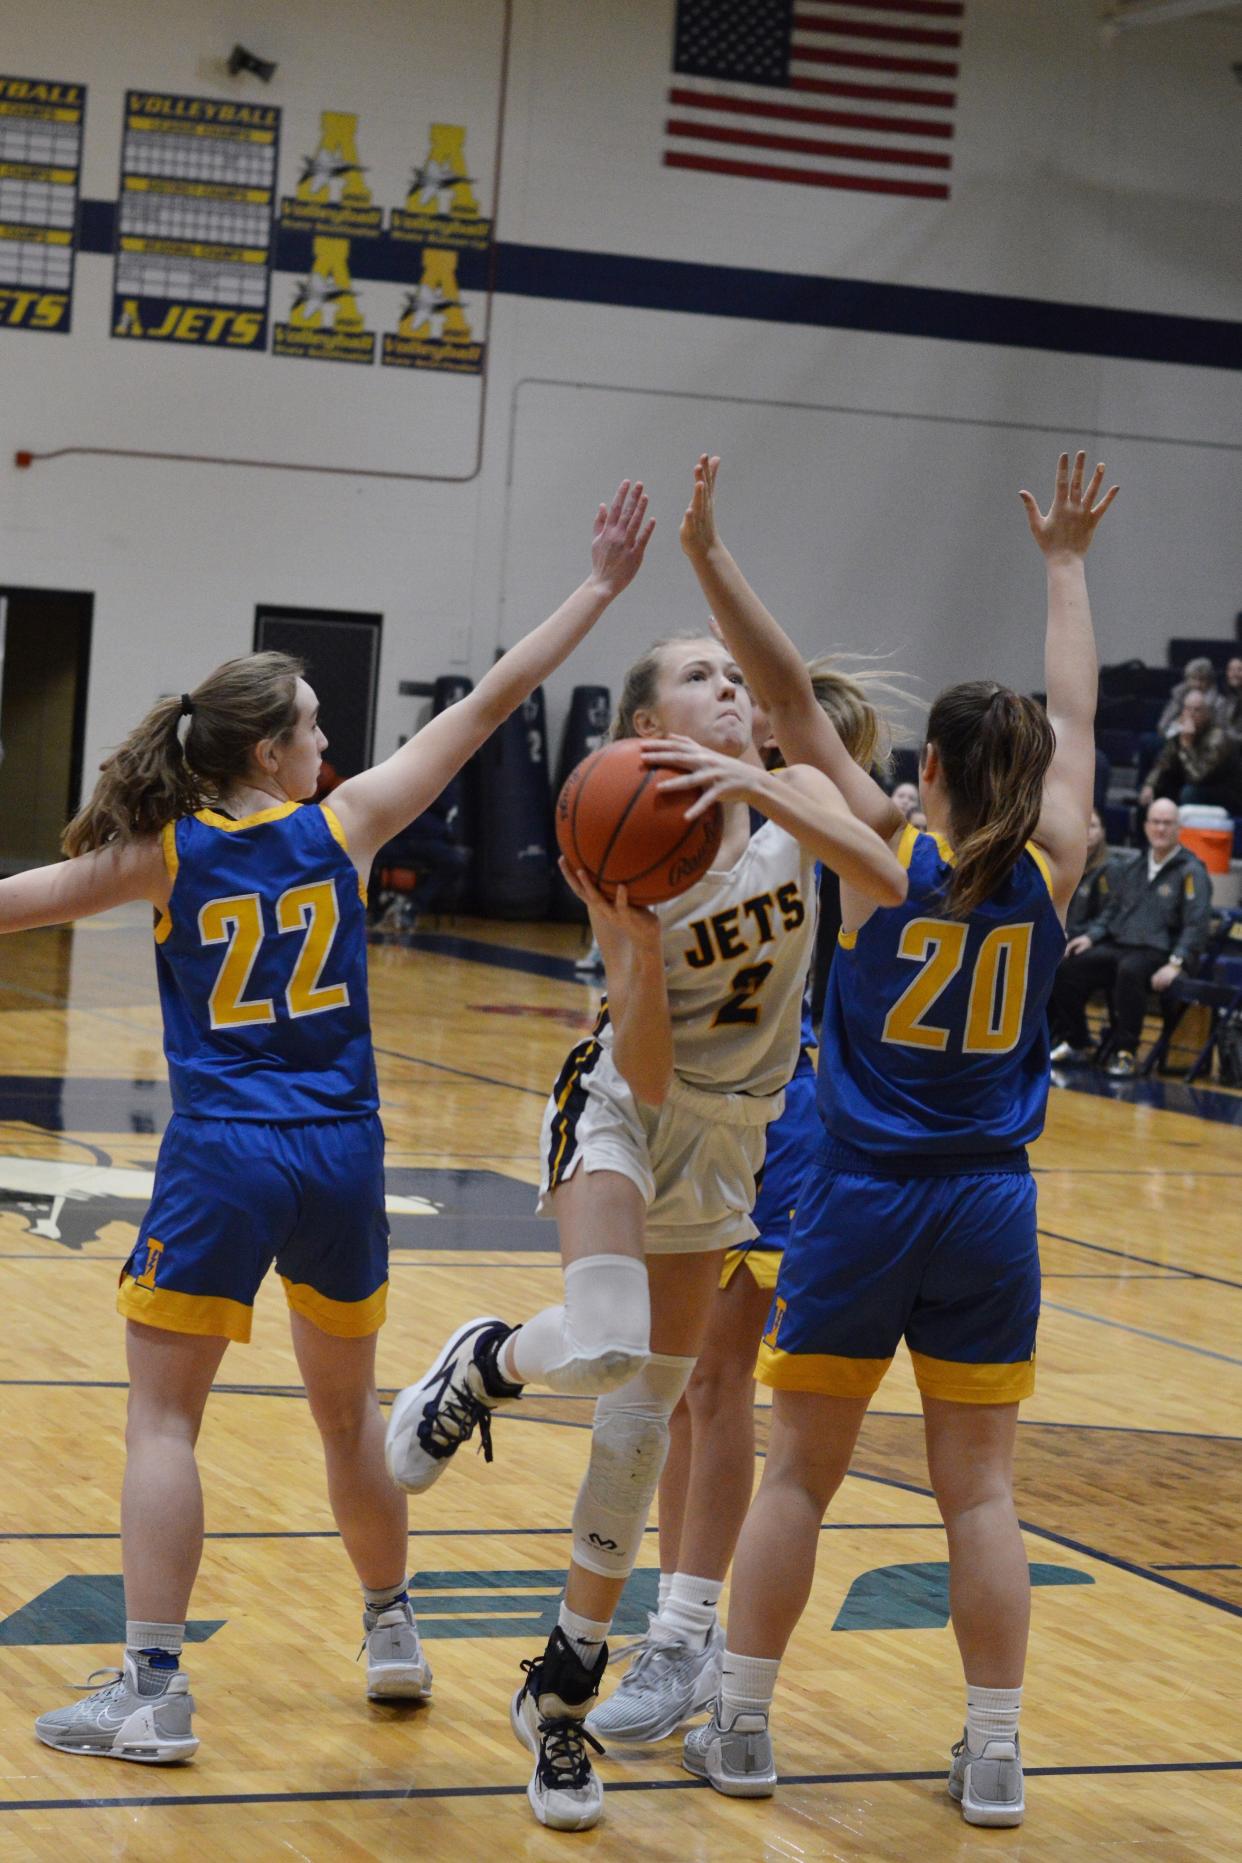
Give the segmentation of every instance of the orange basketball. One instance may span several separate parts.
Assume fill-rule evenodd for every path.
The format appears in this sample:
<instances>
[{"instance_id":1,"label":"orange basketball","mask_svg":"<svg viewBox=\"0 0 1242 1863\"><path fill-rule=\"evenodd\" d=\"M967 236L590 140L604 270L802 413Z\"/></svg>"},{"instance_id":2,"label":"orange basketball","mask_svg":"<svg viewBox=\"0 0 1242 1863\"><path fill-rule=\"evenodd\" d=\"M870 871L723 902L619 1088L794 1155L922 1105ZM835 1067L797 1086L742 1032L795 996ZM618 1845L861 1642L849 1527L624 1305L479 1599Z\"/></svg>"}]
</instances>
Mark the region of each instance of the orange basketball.
<instances>
[{"instance_id":1,"label":"orange basketball","mask_svg":"<svg viewBox=\"0 0 1242 1863\"><path fill-rule=\"evenodd\" d=\"M560 849L572 871L584 870L598 890L611 900L618 885L625 884L631 905L653 905L678 896L700 879L710 866L722 840L723 814L718 803L688 823L684 814L697 795L692 789L665 795L658 786L673 771L646 764L642 758L642 739L631 738L609 743L587 757L569 774L556 804L556 831Z\"/></svg>"}]
</instances>

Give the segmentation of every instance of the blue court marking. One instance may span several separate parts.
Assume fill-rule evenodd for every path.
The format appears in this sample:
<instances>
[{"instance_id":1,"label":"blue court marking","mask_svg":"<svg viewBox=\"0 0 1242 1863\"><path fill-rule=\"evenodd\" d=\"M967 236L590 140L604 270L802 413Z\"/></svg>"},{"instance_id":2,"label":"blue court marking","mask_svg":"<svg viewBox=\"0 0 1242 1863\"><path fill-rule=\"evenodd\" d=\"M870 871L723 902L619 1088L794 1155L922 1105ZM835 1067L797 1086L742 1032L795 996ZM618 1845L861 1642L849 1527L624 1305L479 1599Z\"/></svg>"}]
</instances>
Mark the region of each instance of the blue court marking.
<instances>
[{"instance_id":1,"label":"blue court marking","mask_svg":"<svg viewBox=\"0 0 1242 1863\"><path fill-rule=\"evenodd\" d=\"M1086 1250L1164 1270L1176 1275L1242 1291L1242 1282L1225 1277L1140 1255L1118 1248L1099 1244L1045 1229L1041 1224L1038 1231L1040 1235Z\"/></svg>"},{"instance_id":2,"label":"blue court marking","mask_svg":"<svg viewBox=\"0 0 1242 1863\"><path fill-rule=\"evenodd\" d=\"M202 1794L195 1793L118 1797L0 1800L0 1812L132 1810L188 1806L411 1801L525 1796L526 1783L496 1785L388 1788L357 1788L349 1790ZM1056 1767L1024 1766L1025 1777L1075 1777L1218 1773L1242 1771L1242 1759L1129 1763ZM780 1785L787 1787L919 1782L943 1783L947 1768L943 1765L931 1770L832 1772L781 1776ZM643 1780L616 1780L608 1778L608 1794L712 1789L706 1780L690 1777Z\"/></svg>"},{"instance_id":3,"label":"blue court marking","mask_svg":"<svg viewBox=\"0 0 1242 1863\"><path fill-rule=\"evenodd\" d=\"M1170 1564L1163 1562L1156 1562L1151 1569L1159 1571L1242 1571L1242 1565L1235 1563L1210 1563Z\"/></svg>"},{"instance_id":4,"label":"blue court marking","mask_svg":"<svg viewBox=\"0 0 1242 1863\"><path fill-rule=\"evenodd\" d=\"M1044 1308L1150 1340L1186 1352L1221 1362L1242 1366L1242 1358L1218 1352L1145 1329L1052 1302L1044 1301Z\"/></svg>"},{"instance_id":5,"label":"blue court marking","mask_svg":"<svg viewBox=\"0 0 1242 1863\"><path fill-rule=\"evenodd\" d=\"M409 1537L435 1539L450 1537L554 1537L571 1535L573 1526L567 1524L545 1527L478 1527L430 1529L409 1528ZM230 1541L300 1539L339 1539L336 1528L307 1530L216 1530L205 1532L204 1539ZM62 1531L0 1532L0 1542L110 1541L122 1538L118 1531L89 1532L80 1530ZM823 1522L820 1532L893 1531L943 1531L942 1523L938 1519L922 1522ZM646 1534L658 1534L658 1525L644 1528Z\"/></svg>"},{"instance_id":6,"label":"blue court marking","mask_svg":"<svg viewBox=\"0 0 1242 1863\"><path fill-rule=\"evenodd\" d=\"M123 1580L121 1574L74 1574L63 1577L0 1620L0 1647L41 1647L113 1644L126 1638L126 1613ZM185 1638L190 1643L206 1641L225 1625L227 1620L192 1620L185 1625Z\"/></svg>"},{"instance_id":7,"label":"blue court marking","mask_svg":"<svg viewBox=\"0 0 1242 1863\"><path fill-rule=\"evenodd\" d=\"M1153 1567L1146 1567L1020 1518L1018 1523L1022 1531L1161 1587L1236 1617L1242 1618L1242 1604L1236 1604L1167 1576ZM851 1467L846 1473L858 1480L935 1500L931 1489L901 1479L864 1472Z\"/></svg>"},{"instance_id":8,"label":"blue court marking","mask_svg":"<svg viewBox=\"0 0 1242 1863\"><path fill-rule=\"evenodd\" d=\"M947 1561L916 1561L877 1567L859 1574L853 1581L831 1628L835 1632L944 1628L950 1621L949 1592L950 1567ZM1094 1578L1076 1568L1035 1562L1029 1564L1031 1588L1094 1585Z\"/></svg>"},{"instance_id":9,"label":"blue court marking","mask_svg":"<svg viewBox=\"0 0 1242 1863\"><path fill-rule=\"evenodd\" d=\"M548 1088L534 1088L445 1064L376 1045L374 1051L376 1055L473 1081L546 1099L548 1095Z\"/></svg>"}]
</instances>

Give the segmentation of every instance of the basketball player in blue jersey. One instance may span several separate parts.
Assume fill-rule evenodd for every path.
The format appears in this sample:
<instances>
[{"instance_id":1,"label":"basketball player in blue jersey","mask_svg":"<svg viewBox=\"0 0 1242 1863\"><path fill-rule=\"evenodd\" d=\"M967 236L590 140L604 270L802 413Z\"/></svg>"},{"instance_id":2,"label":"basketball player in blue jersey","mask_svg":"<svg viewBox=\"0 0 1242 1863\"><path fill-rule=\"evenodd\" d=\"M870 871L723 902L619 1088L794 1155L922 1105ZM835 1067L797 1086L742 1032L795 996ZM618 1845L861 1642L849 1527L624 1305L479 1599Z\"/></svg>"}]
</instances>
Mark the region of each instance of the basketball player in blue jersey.
<instances>
[{"instance_id":1,"label":"basketball player in blue jersey","mask_svg":"<svg viewBox=\"0 0 1242 1863\"><path fill-rule=\"evenodd\" d=\"M718 1691L724 1639L716 1608L752 1494L754 1475L754 1375L756 1358L800 1186L820 1133L815 1096L814 1036L808 987L804 999L797 1060L780 1117L770 1127L751 1221L757 1235L728 1249L709 1308L703 1343L685 1393L670 1420L670 1448L658 1489L660 1568L657 1609L643 1638L614 1650L611 1660L628 1662L620 1687L588 1716L587 1730L607 1743L646 1743L664 1739L712 1704ZM854 759L870 770L885 757L889 729L869 696L875 675L852 676L822 659L810 664L814 692ZM761 700L753 696L754 753L770 768L782 760ZM820 912L826 885L836 886L836 875L820 873ZM899 691L886 680L882 690L896 698Z\"/></svg>"},{"instance_id":2,"label":"basketball player in blue jersey","mask_svg":"<svg viewBox=\"0 0 1242 1863\"><path fill-rule=\"evenodd\" d=\"M493 731L576 646L639 570L650 534L642 486L625 483L595 521L591 574L555 614L495 663L470 695L442 713L384 763L337 786L329 804L312 804L326 742L316 697L294 658L266 652L226 662L190 693L160 701L104 765L93 796L65 832L66 863L0 881L0 931L58 924L141 899L154 907L156 959L174 1112L160 1149L152 1202L119 1283L130 1379L122 1531L128 1633L122 1666L108 1686L37 1721L38 1738L62 1751L157 1763L187 1759L198 1747L180 1654L203 1541L203 1504L194 1448L207 1396L229 1341L248 1341L255 1294L273 1260L285 1286L295 1352L323 1443L332 1512L363 1589L369 1697L425 1699L432 1682L406 1592L407 1502L386 1474L373 1362L388 1289L383 1150L367 1000L364 883L378 848L421 812Z\"/></svg>"},{"instance_id":3,"label":"basketball player in blue jersey","mask_svg":"<svg viewBox=\"0 0 1242 1863\"><path fill-rule=\"evenodd\" d=\"M842 929L821 1032L818 1099L824 1138L804 1182L757 1373L774 1390L772 1428L762 1483L739 1540L720 1694L709 1722L686 1737L683 1764L728 1796L769 1796L777 1783L767 1722L780 1660L810 1594L822 1518L845 1473L865 1412L903 1336L910 1350L923 1404L931 1481L948 1531L951 1615L968 1685L966 1724L947 1784L970 1824L1017 1825L1025 1813L1018 1722L1029 1619L1029 1572L1011 1492L1018 1403L1032 1393L1040 1288L1035 1199L1025 1148L1042 1131L1049 1083L1047 1005L1064 944L1064 917L1084 867L1093 788L1096 658L1083 558L1117 488L1101 497L1102 465L1084 488L1083 454L1061 457L1049 513L1021 494L1047 569L1046 710L990 680L950 687L931 707L919 779L929 832L914 830L849 756L815 702L800 658L719 542L712 511L716 461L699 461L690 553L713 611L743 670L765 693L783 752L829 772L856 812L892 846L910 876L906 902L880 909L843 883Z\"/></svg>"}]
</instances>

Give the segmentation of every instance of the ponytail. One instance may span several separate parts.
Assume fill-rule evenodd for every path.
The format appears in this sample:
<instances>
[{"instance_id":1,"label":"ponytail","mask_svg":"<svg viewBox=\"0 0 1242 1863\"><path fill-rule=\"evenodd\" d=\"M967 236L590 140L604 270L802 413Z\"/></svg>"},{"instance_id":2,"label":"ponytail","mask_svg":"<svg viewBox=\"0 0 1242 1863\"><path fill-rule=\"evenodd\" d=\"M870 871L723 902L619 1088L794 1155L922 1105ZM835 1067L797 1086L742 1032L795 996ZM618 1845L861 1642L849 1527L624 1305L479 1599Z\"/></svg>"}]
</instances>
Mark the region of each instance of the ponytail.
<instances>
[{"instance_id":1,"label":"ponytail","mask_svg":"<svg viewBox=\"0 0 1242 1863\"><path fill-rule=\"evenodd\" d=\"M297 719L297 682L304 670L302 661L280 652L261 652L226 661L190 693L161 698L126 739L103 763L92 795L63 831L62 850L70 857L138 837L157 834L169 823L206 805L249 771L251 752L261 740L287 737Z\"/></svg>"},{"instance_id":2,"label":"ponytail","mask_svg":"<svg viewBox=\"0 0 1242 1863\"><path fill-rule=\"evenodd\" d=\"M936 748L949 798L956 861L946 890L946 910L951 917L964 918L993 895L1007 879L1038 823L1043 801L1043 786L1056 743L1046 712L1034 700L991 682L979 681L950 688L936 699L927 722L927 742Z\"/></svg>"}]
</instances>

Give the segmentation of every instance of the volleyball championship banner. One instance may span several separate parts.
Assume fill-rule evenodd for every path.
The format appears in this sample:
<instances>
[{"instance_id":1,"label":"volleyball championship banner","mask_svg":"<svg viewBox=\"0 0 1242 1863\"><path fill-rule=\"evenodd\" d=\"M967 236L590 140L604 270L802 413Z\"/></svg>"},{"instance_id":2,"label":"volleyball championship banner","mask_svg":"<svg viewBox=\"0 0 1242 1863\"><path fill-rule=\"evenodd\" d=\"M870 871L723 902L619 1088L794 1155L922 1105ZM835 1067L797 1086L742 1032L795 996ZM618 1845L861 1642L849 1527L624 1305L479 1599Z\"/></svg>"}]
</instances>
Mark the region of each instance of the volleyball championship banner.
<instances>
[{"instance_id":1,"label":"volleyball championship banner","mask_svg":"<svg viewBox=\"0 0 1242 1863\"><path fill-rule=\"evenodd\" d=\"M281 111L277 107L131 90L126 98L119 199L116 219L112 335L122 338L187 343L230 349L266 348Z\"/></svg>"},{"instance_id":2,"label":"volleyball championship banner","mask_svg":"<svg viewBox=\"0 0 1242 1863\"><path fill-rule=\"evenodd\" d=\"M0 75L0 327L66 334L70 331L77 230L82 135L86 104L86 87L75 83Z\"/></svg>"}]
</instances>

